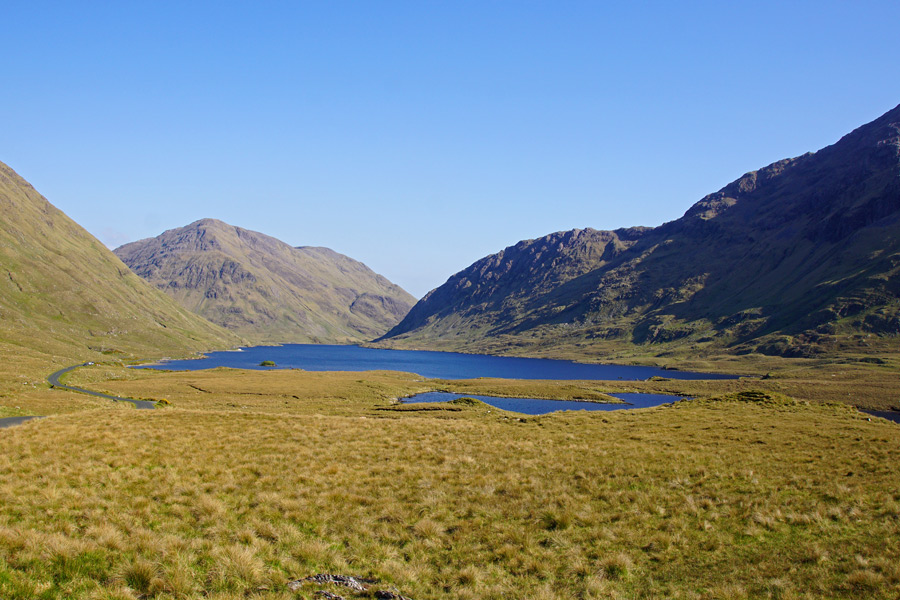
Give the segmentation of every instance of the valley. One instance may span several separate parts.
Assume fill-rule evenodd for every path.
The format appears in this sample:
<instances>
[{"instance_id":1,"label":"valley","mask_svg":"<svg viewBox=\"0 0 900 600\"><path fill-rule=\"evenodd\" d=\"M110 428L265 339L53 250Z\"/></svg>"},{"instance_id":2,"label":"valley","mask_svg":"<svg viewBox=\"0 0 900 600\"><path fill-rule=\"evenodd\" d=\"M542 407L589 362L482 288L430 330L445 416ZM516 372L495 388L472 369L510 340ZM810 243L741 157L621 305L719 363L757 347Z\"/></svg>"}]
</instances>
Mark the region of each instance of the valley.
<instances>
[{"instance_id":1,"label":"valley","mask_svg":"<svg viewBox=\"0 0 900 600\"><path fill-rule=\"evenodd\" d=\"M0 198L0 600L899 600L900 584L900 81L900 2L733 3L312 1L298 2L12 2L3 2Z\"/></svg>"},{"instance_id":2,"label":"valley","mask_svg":"<svg viewBox=\"0 0 900 600\"><path fill-rule=\"evenodd\" d=\"M0 430L0 595L4 600L238 598L584 598L894 598L900 586L900 425L858 410L900 411L897 334L898 108L829 148L756 171L697 204L681 219L654 229L576 230L525 241L476 262L419 301L359 262L325 248L294 247L259 233L207 218L110 252L6 166L0 171L0 260L8 275L0 293L0 418L18 422ZM465 395L605 402L629 393L665 394L680 401L648 408L594 412L567 410L532 416L498 409ZM398 352L383 347L461 351L458 362L487 359L519 370L415 371L370 358ZM607 377L543 376L535 364L510 355L624 365ZM141 363L236 349L249 343L257 346L227 355L250 363L192 370L133 368ZM359 371L317 370L287 358L291 342L308 354L359 354ZM401 400L427 391L464 395L450 402L405 403ZM565 364L576 372L600 373L599 364Z\"/></svg>"}]
</instances>

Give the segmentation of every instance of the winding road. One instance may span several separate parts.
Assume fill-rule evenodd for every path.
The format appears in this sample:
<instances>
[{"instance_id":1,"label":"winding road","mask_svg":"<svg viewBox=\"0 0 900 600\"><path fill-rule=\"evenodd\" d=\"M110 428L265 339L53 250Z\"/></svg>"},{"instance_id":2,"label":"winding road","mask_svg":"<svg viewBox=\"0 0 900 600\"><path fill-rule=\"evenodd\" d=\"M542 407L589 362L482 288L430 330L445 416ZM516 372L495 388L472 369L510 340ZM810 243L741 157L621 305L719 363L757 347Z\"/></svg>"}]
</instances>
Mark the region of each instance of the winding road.
<instances>
[{"instance_id":1,"label":"winding road","mask_svg":"<svg viewBox=\"0 0 900 600\"><path fill-rule=\"evenodd\" d=\"M47 380L52 387L108 399L115 402L127 402L132 404L139 409L154 409L156 404L152 401L137 400L103 393L67 385L60 382L60 377L65 374L77 368L85 366L90 366L94 363L82 363L62 369L48 376ZM18 416L14 417L0 418L0 429L17 425L32 419L44 418L40 416Z\"/></svg>"},{"instance_id":2,"label":"winding road","mask_svg":"<svg viewBox=\"0 0 900 600\"><path fill-rule=\"evenodd\" d=\"M60 370L48 376L47 380L50 384L53 387L104 398L117 402L127 402L132 404L139 409L154 409L156 404L154 401L138 400L117 396L66 385L60 382L60 377L73 370L80 367L94 365L89 362L68 367Z\"/></svg>"}]
</instances>

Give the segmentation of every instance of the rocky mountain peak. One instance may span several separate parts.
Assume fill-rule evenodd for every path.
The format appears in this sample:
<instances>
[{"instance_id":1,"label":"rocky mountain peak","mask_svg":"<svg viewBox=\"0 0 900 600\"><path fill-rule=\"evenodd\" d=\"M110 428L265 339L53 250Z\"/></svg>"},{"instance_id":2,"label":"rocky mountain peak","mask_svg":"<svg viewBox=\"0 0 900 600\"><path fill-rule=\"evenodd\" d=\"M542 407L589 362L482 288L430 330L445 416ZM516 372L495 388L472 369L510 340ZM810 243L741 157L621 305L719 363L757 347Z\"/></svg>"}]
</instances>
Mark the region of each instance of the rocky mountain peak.
<instances>
[{"instance_id":1,"label":"rocky mountain peak","mask_svg":"<svg viewBox=\"0 0 900 600\"><path fill-rule=\"evenodd\" d=\"M115 250L116 254L139 275L157 286L189 309L254 341L274 343L301 342L335 343L365 341L381 335L401 319L415 301L408 293L359 262L326 248L303 247L295 248L275 238L213 219L203 219L183 227L166 231L158 237L127 244Z\"/></svg>"}]
</instances>

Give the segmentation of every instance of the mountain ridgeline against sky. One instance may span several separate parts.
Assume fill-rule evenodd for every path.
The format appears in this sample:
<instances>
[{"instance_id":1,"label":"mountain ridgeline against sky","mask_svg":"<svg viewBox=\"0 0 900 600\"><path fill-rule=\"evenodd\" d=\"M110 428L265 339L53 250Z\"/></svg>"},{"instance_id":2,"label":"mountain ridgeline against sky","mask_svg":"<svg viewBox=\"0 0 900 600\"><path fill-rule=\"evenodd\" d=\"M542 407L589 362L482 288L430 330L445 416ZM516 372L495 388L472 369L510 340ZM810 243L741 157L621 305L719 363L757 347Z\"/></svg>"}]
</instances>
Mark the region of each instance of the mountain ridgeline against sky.
<instances>
[{"instance_id":1,"label":"mountain ridgeline against sky","mask_svg":"<svg viewBox=\"0 0 900 600\"><path fill-rule=\"evenodd\" d=\"M651 351L698 350L708 347L801 357L841 349L864 350L870 342L900 334L900 111L899 106L828 147L751 172L692 206L681 218L654 228L635 228L612 231L572 230L522 242L474 263L425 296L382 341L393 346L581 355L637 345Z\"/></svg>"},{"instance_id":2,"label":"mountain ridgeline against sky","mask_svg":"<svg viewBox=\"0 0 900 600\"><path fill-rule=\"evenodd\" d=\"M168 294L183 306L257 343L313 342L318 343L344 343L370 340L383 334L400 321L415 301L411 295L359 262L326 248L316 247L293 247L274 238L211 219L204 219L183 227L167 231L157 237L126 244L115 250L116 254L140 276Z\"/></svg>"},{"instance_id":3,"label":"mountain ridgeline against sky","mask_svg":"<svg viewBox=\"0 0 900 600\"><path fill-rule=\"evenodd\" d=\"M7 165L0 163L0 321L0 351L6 354L0 371L20 365L25 354L38 364L48 362L72 362L109 354L116 356L157 357L164 353L173 355L233 346L241 342L238 337L184 309L134 274L102 244L50 203Z\"/></svg>"}]
</instances>

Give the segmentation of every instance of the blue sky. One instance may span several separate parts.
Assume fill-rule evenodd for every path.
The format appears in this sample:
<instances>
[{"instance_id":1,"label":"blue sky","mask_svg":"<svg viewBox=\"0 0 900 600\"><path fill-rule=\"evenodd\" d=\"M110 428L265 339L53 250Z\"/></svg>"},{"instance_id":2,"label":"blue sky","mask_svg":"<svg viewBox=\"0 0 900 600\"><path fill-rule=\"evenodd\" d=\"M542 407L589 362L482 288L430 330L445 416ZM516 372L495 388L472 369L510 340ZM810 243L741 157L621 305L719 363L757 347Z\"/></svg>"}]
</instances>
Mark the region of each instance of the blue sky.
<instances>
[{"instance_id":1,"label":"blue sky","mask_svg":"<svg viewBox=\"0 0 900 600\"><path fill-rule=\"evenodd\" d=\"M111 248L210 216L298 245L323 245L358 259L419 297L480 257L522 240L577 227L611 228L658 224L679 217L693 203L750 170L827 145L900 103L898 2L477 2L163 2L4 2L0 102L4 134L0 157L49 199Z\"/></svg>"}]
</instances>

